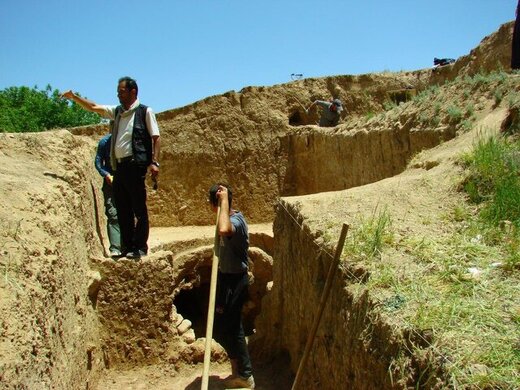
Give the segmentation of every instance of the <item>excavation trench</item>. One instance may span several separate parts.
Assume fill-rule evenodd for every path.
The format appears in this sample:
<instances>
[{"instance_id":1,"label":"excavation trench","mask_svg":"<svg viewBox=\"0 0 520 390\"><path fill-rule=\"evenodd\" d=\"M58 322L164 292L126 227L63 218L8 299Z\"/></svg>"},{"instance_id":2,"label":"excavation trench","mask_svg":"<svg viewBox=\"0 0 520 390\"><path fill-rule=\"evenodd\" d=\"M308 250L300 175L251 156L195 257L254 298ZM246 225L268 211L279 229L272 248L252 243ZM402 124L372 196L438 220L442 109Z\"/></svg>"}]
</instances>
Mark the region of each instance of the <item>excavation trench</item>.
<instances>
[{"instance_id":1,"label":"excavation trench","mask_svg":"<svg viewBox=\"0 0 520 390\"><path fill-rule=\"evenodd\" d=\"M164 229L156 234L152 231L151 241L156 243L153 253L139 262L123 259L116 262L103 259L93 260L102 280L95 291L91 291L91 300L98 313L101 326L102 355L105 375L100 380L98 389L122 384L117 373L136 372L136 380L146 382L142 374L137 374L139 367L168 365L172 367L182 367L188 365L201 365L203 359L212 258L212 240L206 227L199 237L188 239L168 237L174 241L164 242L157 236L168 234ZM253 336L255 332L255 320L262 312L262 302L272 283L272 261L273 238L268 225L250 225L250 267L254 280L249 289L249 298L244 306L243 317L246 336ZM227 359L221 347L214 342L212 352L213 364L225 364ZM163 378L164 382L175 383L177 377L185 375L181 368L170 378ZM194 381L201 377L201 367L195 374ZM218 386L218 381L212 379L212 386ZM201 229L195 228L185 228L197 230L199 235Z\"/></svg>"},{"instance_id":2,"label":"excavation trench","mask_svg":"<svg viewBox=\"0 0 520 390\"><path fill-rule=\"evenodd\" d=\"M452 107L475 107L475 116L496 108L492 91L480 82L458 88L442 85L445 81L496 67L498 58L506 68L511 45L511 22L455 65L433 73L428 71L309 79L272 87L249 87L205 99L191 105L157 114L161 132L161 171L158 190L148 192L151 254L139 262L107 260L100 176L92 165L98 138L109 130L103 126L1 136L0 215L2 223L2 287L0 339L0 385L10 389L40 388L135 389L199 389L204 349L203 334L206 312L214 227L212 217L205 206L208 187L216 181L229 180L236 192L236 203L251 225L251 257L255 279L245 314L255 375L260 389L289 389L316 313L335 242L333 229L354 221L357 214L370 213L387 201L390 207L402 205L404 232L432 220L440 210L427 202L432 191L445 189L435 174L446 156L412 159L416 155L458 137L464 123L454 120ZM338 269L306 369L301 388L401 389L406 388L442 388L442 372L435 372L434 360L417 335L380 318L364 285L367 271L345 265ZM317 111L309 119L296 100L309 101L336 93L349 109L341 125L335 128L316 128ZM230 373L225 354L217 344L213 346L210 388L220 389L218 378ZM441 100L412 99L401 87L416 83L419 92L431 85L440 85ZM383 103L389 98L402 106L383 112ZM357 295L348 288L353 279L362 293ZM423 206L436 210L424 218ZM415 200L415 213L408 210ZM256 230L261 222L269 225Z\"/></svg>"},{"instance_id":3,"label":"excavation trench","mask_svg":"<svg viewBox=\"0 0 520 390\"><path fill-rule=\"evenodd\" d=\"M139 389L199 389L201 380L212 255L211 236L194 240L163 243L150 255L140 261L99 259L93 261L103 281L91 298L100 320L101 352L95 356L102 356L102 374L96 389L134 388ZM314 233L304 226L304 219L299 212L301 205L297 198L280 200L273 226L274 235L257 230L257 225L251 225L250 261L255 281L250 287L250 298L244 308L244 321L257 383L260 389L290 389L320 302L333 248L321 245ZM355 296L345 287L353 277L363 278L364 270L341 269L335 278L303 377L302 388L337 388L342 384L354 389L401 388L407 384L391 382L400 372L387 373L392 362L401 359L411 382L416 383L417 377L431 370L429 360L421 361L406 353L417 347L414 337L408 337L408 346L403 344L403 337L383 320L370 314L374 307L368 295ZM221 380L229 374L229 364L224 350L213 342L209 389L223 389Z\"/></svg>"},{"instance_id":4,"label":"excavation trench","mask_svg":"<svg viewBox=\"0 0 520 390\"><path fill-rule=\"evenodd\" d=\"M33 388L32 383L43 383L56 388L67 388L82 382L88 389L154 388L196 388L201 375L204 352L204 333L214 231L208 210L203 207L209 179L190 173L190 196L178 196L173 184L185 180L171 177L167 168L177 156L165 154L165 168L159 191L149 193L152 217L185 214L185 224L199 222L188 227L165 223L165 228L153 227L149 242L151 254L139 261L105 259L102 243L106 243L99 179L91 163L94 142L62 132L2 139L11 150L33 150L36 142L42 151L52 150L54 155L77 155L82 157L70 161L71 167L64 173L62 163L47 160L43 153L30 168L16 193L29 194L19 199L25 202L2 214L16 227L20 215L26 216L16 237L33 237L36 231L43 246L27 243L17 249L15 266L23 271L25 291L32 295L21 307L13 293L10 307L20 307L20 311L4 319L12 322L8 329L17 329L17 323L38 324L27 339L6 338L29 358L20 363L5 359L3 380L12 384L11 388ZM406 120L385 131L336 133L304 126L277 140L283 147L278 159L286 168L279 170L280 181L261 147L251 154L259 167L237 191L237 203L250 222L251 257L255 282L251 287L251 300L245 307L244 316L256 378L263 389L289 389L316 311L329 262L312 244L319 234L290 221L304 221L307 216L296 207L306 195L361 186L402 172L412 154L451 138L453 131L448 127L427 132L415 131ZM378 321L376 326L368 319L368 300L355 300L344 291L344 275L338 275L316 341L316 349L308 363L304 385L314 388L316 379L324 388L334 388L348 381L356 388L392 388L393 384L384 381L389 362L396 360L394 337ZM225 352L216 343L213 349L210 385L218 388L219 378L229 374ZM20 166L17 160L4 156L4 164L14 184L18 183ZM379 364L379 355L365 346L383 346L382 354L389 359ZM378 336L378 341L362 343L364 333ZM378 373L363 386L361 373ZM321 198L313 202L312 207L321 209ZM18 199L7 192L5 199ZM279 198L286 195L298 195L293 198ZM160 225L156 219L151 226ZM39 194L46 187L45 196Z\"/></svg>"},{"instance_id":5,"label":"excavation trench","mask_svg":"<svg viewBox=\"0 0 520 390\"><path fill-rule=\"evenodd\" d=\"M179 368L184 365L201 365L203 361L214 229L208 225L203 232L190 231L191 227L161 228L151 232L152 254L140 262L101 260L92 266L100 270L102 282L94 301L101 325L103 365L107 371L98 388L107 388L110 380L122 385L112 374L125 370L137 373L139 367L165 365L177 368L168 381L187 374ZM251 225L250 244L251 268L255 281L250 288L250 300L245 304L243 319L258 382L265 389L289 388L293 379L318 307L330 260L320 246L315 245L315 234L294 223L306 219L298 210L299 198L281 198L274 213L274 223L261 226ZM399 174L414 153L454 137L453 127L440 128L429 132L414 131L412 121L383 131L336 134L309 128L301 128L286 139L289 155L285 188L290 194L299 195L339 190L359 186ZM382 321L371 319L369 315L371 304L368 298L354 299L343 287L348 275L337 276L331 294L331 301L324 312L324 326L320 327L303 382L306 389L319 385L334 389L340 384L348 382L352 388L393 388L387 367L403 353L395 336ZM226 364L227 358L221 347L215 344L212 353L213 364ZM407 364L411 379L426 369L410 357ZM349 375L330 375L331 370L341 372L346 366ZM189 383L195 383L202 373L200 366ZM276 368L278 373L275 381L270 373ZM229 368L217 366L221 369L224 377ZM146 375L140 374L136 381L143 381ZM211 384L219 388L217 377Z\"/></svg>"}]
</instances>

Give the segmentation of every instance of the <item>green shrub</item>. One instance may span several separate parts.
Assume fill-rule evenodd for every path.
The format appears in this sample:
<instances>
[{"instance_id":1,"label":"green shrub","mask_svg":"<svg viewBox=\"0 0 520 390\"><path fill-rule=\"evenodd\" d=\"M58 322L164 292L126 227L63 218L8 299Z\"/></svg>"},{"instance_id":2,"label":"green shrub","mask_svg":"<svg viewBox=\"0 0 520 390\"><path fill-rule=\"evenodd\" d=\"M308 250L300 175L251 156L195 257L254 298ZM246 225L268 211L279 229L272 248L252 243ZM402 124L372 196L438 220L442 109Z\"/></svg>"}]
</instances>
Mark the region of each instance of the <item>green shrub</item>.
<instances>
[{"instance_id":1,"label":"green shrub","mask_svg":"<svg viewBox=\"0 0 520 390\"><path fill-rule=\"evenodd\" d=\"M393 109L398 106L397 105L394 101L390 100L388 100L383 103L383 108L384 106L385 111L388 111Z\"/></svg>"},{"instance_id":2,"label":"green shrub","mask_svg":"<svg viewBox=\"0 0 520 390\"><path fill-rule=\"evenodd\" d=\"M466 118L470 118L474 116L475 112L474 106L472 104L468 104L466 107L466 111L465 116Z\"/></svg>"},{"instance_id":3,"label":"green shrub","mask_svg":"<svg viewBox=\"0 0 520 390\"><path fill-rule=\"evenodd\" d=\"M473 126L473 122L472 118L467 118L469 119L464 119L461 124L461 129L462 127L463 132L466 132L471 130Z\"/></svg>"},{"instance_id":4,"label":"green shrub","mask_svg":"<svg viewBox=\"0 0 520 390\"><path fill-rule=\"evenodd\" d=\"M434 109L435 115L439 115L439 114L441 110L441 105L440 103L436 103L434 107Z\"/></svg>"},{"instance_id":5,"label":"green shrub","mask_svg":"<svg viewBox=\"0 0 520 390\"><path fill-rule=\"evenodd\" d=\"M502 102L503 98L503 93L504 95L502 88L497 88L496 90L495 88L494 95L495 105L497 106Z\"/></svg>"},{"instance_id":6,"label":"green shrub","mask_svg":"<svg viewBox=\"0 0 520 390\"><path fill-rule=\"evenodd\" d=\"M454 123L458 123L462 120L463 116L462 110L455 106L449 106L447 109L447 113L449 117L450 122Z\"/></svg>"},{"instance_id":7,"label":"green shrub","mask_svg":"<svg viewBox=\"0 0 520 390\"><path fill-rule=\"evenodd\" d=\"M369 120L375 116L375 113L371 111L369 111L369 112L365 114L365 119L368 120Z\"/></svg>"},{"instance_id":8,"label":"green shrub","mask_svg":"<svg viewBox=\"0 0 520 390\"><path fill-rule=\"evenodd\" d=\"M488 223L496 226L502 221L510 221L516 226L520 228L520 141L510 141L502 137L491 137L486 140L480 140L472 152L464 157L466 163L470 172L469 178L465 183L464 187L471 200L476 203L485 202L479 215Z\"/></svg>"},{"instance_id":9,"label":"green shrub","mask_svg":"<svg viewBox=\"0 0 520 390\"><path fill-rule=\"evenodd\" d=\"M100 123L100 118L98 114L84 110L78 105L60 97L59 90L53 90L49 84L44 90L40 90L36 87L32 88L24 87L11 87L0 91L0 132L34 132L57 128L61 128Z\"/></svg>"}]
</instances>

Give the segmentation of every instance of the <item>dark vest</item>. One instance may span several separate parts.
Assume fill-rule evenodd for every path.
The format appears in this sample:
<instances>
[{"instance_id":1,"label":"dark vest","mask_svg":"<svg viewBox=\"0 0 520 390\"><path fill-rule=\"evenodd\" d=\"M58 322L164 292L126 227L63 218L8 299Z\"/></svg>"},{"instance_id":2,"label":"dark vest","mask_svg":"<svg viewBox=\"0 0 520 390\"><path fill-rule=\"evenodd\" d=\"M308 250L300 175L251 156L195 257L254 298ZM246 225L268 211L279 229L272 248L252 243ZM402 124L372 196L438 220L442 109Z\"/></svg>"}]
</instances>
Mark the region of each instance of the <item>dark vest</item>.
<instances>
[{"instance_id":1,"label":"dark vest","mask_svg":"<svg viewBox=\"0 0 520 390\"><path fill-rule=\"evenodd\" d=\"M135 111L132 135L132 147L133 159L136 164L146 166L150 165L152 161L152 138L149 133L146 123L146 116L147 106L140 104ZM115 113L116 123L118 122L117 117L122 112L122 106L117 106Z\"/></svg>"}]
</instances>

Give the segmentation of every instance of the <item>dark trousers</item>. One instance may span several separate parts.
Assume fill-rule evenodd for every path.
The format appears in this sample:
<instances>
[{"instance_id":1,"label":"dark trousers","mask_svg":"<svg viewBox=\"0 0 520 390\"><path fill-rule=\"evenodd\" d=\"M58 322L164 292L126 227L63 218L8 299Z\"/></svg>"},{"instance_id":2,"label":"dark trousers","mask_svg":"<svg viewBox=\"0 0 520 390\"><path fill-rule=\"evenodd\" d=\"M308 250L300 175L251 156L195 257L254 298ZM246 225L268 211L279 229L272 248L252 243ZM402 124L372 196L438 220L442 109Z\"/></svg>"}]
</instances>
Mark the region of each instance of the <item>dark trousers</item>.
<instances>
[{"instance_id":1,"label":"dark trousers","mask_svg":"<svg viewBox=\"0 0 520 390\"><path fill-rule=\"evenodd\" d=\"M105 210L105 214L107 218L107 232L110 244L109 250L112 251L121 250L121 245L120 230L118 221L116 205L115 204L113 192L113 186L107 183L106 180L103 180L102 193L103 191Z\"/></svg>"},{"instance_id":2,"label":"dark trousers","mask_svg":"<svg viewBox=\"0 0 520 390\"><path fill-rule=\"evenodd\" d=\"M114 196L117 208L117 213L121 234L121 238L122 252L142 250L147 254L148 248L147 242L149 234L149 226L148 213L146 203L146 194L145 179L147 167L139 166L131 161L118 164L114 176L113 186Z\"/></svg>"},{"instance_id":3,"label":"dark trousers","mask_svg":"<svg viewBox=\"0 0 520 390\"><path fill-rule=\"evenodd\" d=\"M248 277L247 273L235 274L226 274L219 271L217 285L215 320L215 338L222 346L226 351L230 359L236 359L238 364L238 372L241 377L247 378L252 375L252 368L242 323L242 308L247 298L248 290Z\"/></svg>"},{"instance_id":4,"label":"dark trousers","mask_svg":"<svg viewBox=\"0 0 520 390\"><path fill-rule=\"evenodd\" d=\"M520 12L520 0L517 6L517 13L514 26L512 40L512 50L511 67L514 71L514 69L520 69L520 15L517 14Z\"/></svg>"}]
</instances>

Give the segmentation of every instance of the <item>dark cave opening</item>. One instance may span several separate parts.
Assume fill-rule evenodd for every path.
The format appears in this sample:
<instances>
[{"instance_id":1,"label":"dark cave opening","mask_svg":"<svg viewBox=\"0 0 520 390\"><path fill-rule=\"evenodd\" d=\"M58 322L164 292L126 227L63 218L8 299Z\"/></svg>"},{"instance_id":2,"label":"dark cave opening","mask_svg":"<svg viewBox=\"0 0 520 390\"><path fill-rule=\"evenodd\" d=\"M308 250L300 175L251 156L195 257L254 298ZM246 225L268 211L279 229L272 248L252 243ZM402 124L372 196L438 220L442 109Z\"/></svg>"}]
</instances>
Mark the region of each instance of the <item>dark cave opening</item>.
<instances>
[{"instance_id":1,"label":"dark cave opening","mask_svg":"<svg viewBox=\"0 0 520 390\"><path fill-rule=\"evenodd\" d=\"M210 285L209 281L206 283L202 283L198 286L191 289L182 290L174 299L173 303L177 309L177 313L181 314L183 318L190 320L192 323L192 329L194 330L196 338L205 337L206 333L207 319L207 312L209 304L209 295ZM254 318L250 315L243 315L243 325L245 334L250 335L254 333ZM254 313L255 318L258 313ZM247 300L245 304L247 306Z\"/></svg>"},{"instance_id":2,"label":"dark cave opening","mask_svg":"<svg viewBox=\"0 0 520 390\"><path fill-rule=\"evenodd\" d=\"M210 285L209 283L201 283L199 286L188 290L183 290L175 297L173 302L177 309L177 312L185 318L190 320L192 323L192 329L194 330L196 338L205 337Z\"/></svg>"},{"instance_id":3,"label":"dark cave opening","mask_svg":"<svg viewBox=\"0 0 520 390\"><path fill-rule=\"evenodd\" d=\"M294 126L301 126L306 124L304 119L298 110L293 113L289 115L289 125Z\"/></svg>"}]
</instances>

